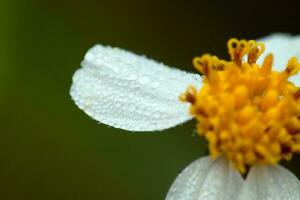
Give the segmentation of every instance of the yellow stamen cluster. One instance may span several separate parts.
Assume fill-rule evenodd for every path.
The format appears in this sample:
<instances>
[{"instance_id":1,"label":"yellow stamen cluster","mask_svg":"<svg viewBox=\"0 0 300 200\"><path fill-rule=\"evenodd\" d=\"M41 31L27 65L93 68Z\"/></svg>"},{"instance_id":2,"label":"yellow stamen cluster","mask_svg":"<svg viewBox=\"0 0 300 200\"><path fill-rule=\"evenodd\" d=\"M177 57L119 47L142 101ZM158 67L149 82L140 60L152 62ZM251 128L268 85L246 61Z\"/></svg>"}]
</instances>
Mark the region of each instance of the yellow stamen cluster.
<instances>
[{"instance_id":1,"label":"yellow stamen cluster","mask_svg":"<svg viewBox=\"0 0 300 200\"><path fill-rule=\"evenodd\" d=\"M300 65L294 56L290 59L285 70L281 72L272 70L273 55L266 56L262 65L256 64L256 60L264 52L264 44L253 41L231 39L228 43L228 50L232 61L226 61L218 59L217 57L206 54L201 57L196 57L193 62L196 69L204 76L203 85L199 92L195 87L190 86L185 93L181 95L180 100L191 103L190 112L198 121L197 128L198 134L204 137L208 140L210 153L214 158L222 154L232 161L238 170L242 173L246 172L247 168L254 164L277 164L281 159L290 160L293 153L300 153L300 89L292 83L288 81L289 77L296 74L300 69Z\"/></svg>"}]
</instances>

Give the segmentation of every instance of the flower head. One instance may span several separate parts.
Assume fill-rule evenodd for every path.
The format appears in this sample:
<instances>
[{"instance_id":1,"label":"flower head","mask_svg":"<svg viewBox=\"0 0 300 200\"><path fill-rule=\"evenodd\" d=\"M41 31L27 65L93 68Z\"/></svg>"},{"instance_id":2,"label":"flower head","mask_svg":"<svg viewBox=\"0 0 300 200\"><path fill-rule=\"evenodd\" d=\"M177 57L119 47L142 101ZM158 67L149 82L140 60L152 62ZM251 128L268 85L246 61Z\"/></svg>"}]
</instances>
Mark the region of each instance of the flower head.
<instances>
[{"instance_id":1,"label":"flower head","mask_svg":"<svg viewBox=\"0 0 300 200\"><path fill-rule=\"evenodd\" d=\"M284 70L280 72L272 69L273 59L273 55L270 54L265 57L262 65L255 63L264 50L264 44L250 41L231 39L228 43L228 47L231 60L228 62L207 54L194 59L194 66L204 75L203 86L198 92L192 85L181 97L181 100L191 103L190 113L198 120L197 128L199 135L204 136L209 142L209 147L211 155L215 158L220 154L224 153L228 159L232 161L240 172L244 173L248 166L255 164L276 164L282 159L290 160L293 152L300 152L300 89L287 79L299 72L300 66L296 57L290 58ZM247 56L247 60L243 58Z\"/></svg>"},{"instance_id":2,"label":"flower head","mask_svg":"<svg viewBox=\"0 0 300 200\"><path fill-rule=\"evenodd\" d=\"M71 95L76 104L90 116L100 122L114 127L132 131L150 131L161 130L172 127L195 117L198 121L197 128L199 135L205 137L208 141L211 155L197 160L191 164L176 178L167 195L166 200L200 200L204 199L221 200L296 200L300 199L300 182L291 172L277 164L281 159L291 160L292 154L300 151L300 124L299 120L300 112L299 72L300 66L295 56L300 56L300 38L286 35L275 35L264 39L266 46L260 42L232 39L227 43L231 61L226 61L207 54L194 59L194 65L202 76L189 73L174 69L157 62L120 49L96 45L87 53L80 69L74 74ZM273 55L269 54L264 57L264 50L273 52L275 60L273 64ZM240 175L247 171L246 180ZM190 104L179 102L179 95L181 100Z\"/></svg>"}]
</instances>

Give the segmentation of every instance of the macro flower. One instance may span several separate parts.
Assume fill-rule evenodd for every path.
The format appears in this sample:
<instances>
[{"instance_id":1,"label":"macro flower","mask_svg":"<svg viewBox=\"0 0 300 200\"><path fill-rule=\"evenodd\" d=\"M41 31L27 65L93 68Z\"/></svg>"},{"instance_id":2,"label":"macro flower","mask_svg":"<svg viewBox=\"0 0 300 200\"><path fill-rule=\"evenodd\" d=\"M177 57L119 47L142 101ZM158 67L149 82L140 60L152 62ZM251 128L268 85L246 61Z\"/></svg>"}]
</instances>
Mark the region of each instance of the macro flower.
<instances>
[{"instance_id":1,"label":"macro flower","mask_svg":"<svg viewBox=\"0 0 300 200\"><path fill-rule=\"evenodd\" d=\"M300 65L297 59L300 55L300 37L280 34L276 34L262 39L257 42L253 40L244 40L230 39L227 45L230 58L229 62L208 54L195 58L192 62L201 75L184 72L127 51L115 48L96 45L87 52L81 66L73 76L73 82L70 93L77 106L95 120L113 127L131 131L153 131L166 129L178 125L195 117L197 123L197 134L208 141L210 155L197 160L184 169L175 180L167 195L166 200L282 200L300 200L300 183L296 176L286 169L278 164L281 160L291 160L294 153L300 153L300 77L298 73Z\"/></svg>"}]
</instances>

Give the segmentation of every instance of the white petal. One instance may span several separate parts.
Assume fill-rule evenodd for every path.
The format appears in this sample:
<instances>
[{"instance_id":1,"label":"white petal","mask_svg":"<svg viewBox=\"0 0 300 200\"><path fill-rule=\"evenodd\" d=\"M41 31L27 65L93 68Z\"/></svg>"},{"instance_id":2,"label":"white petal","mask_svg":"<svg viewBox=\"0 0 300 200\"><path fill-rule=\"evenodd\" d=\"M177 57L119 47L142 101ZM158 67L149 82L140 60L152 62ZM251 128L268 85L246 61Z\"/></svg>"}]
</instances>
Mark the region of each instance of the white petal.
<instances>
[{"instance_id":1,"label":"white petal","mask_svg":"<svg viewBox=\"0 0 300 200\"><path fill-rule=\"evenodd\" d=\"M243 180L239 173L234 169L231 166L228 161L224 158L220 158L216 160L213 160L209 157L205 157L197 160L191 164L177 177L175 181L172 185L167 195L166 200L229 200L236 200L237 198L243 183Z\"/></svg>"},{"instance_id":2,"label":"white petal","mask_svg":"<svg viewBox=\"0 0 300 200\"><path fill-rule=\"evenodd\" d=\"M280 71L284 70L286 66L288 61L291 57L296 56L300 61L300 36L294 36L287 34L274 34L267 37L261 38L260 40L264 42L266 47L266 51L265 52L260 58L257 63L262 63L263 59L267 54L272 53L273 53L274 57L274 69L276 69ZM293 82L298 86L300 85L300 74L293 76L289 80Z\"/></svg>"},{"instance_id":3,"label":"white petal","mask_svg":"<svg viewBox=\"0 0 300 200\"><path fill-rule=\"evenodd\" d=\"M96 45L88 51L82 64L82 68L76 71L73 77L73 83L71 89L71 95L76 104L90 116L102 123L118 128L134 131L149 131L166 129L186 121L191 118L188 111L188 105L183 103L178 100L180 94L184 92L189 85L194 85L198 88L201 84L201 80L199 75L192 74L168 67L162 64L157 62L121 49Z\"/></svg>"},{"instance_id":4,"label":"white petal","mask_svg":"<svg viewBox=\"0 0 300 200\"><path fill-rule=\"evenodd\" d=\"M289 171L285 168L279 165L273 166L254 166L251 168L244 185L242 191L241 195L239 200L300 200L300 185L299 181L296 176Z\"/></svg>"}]
</instances>

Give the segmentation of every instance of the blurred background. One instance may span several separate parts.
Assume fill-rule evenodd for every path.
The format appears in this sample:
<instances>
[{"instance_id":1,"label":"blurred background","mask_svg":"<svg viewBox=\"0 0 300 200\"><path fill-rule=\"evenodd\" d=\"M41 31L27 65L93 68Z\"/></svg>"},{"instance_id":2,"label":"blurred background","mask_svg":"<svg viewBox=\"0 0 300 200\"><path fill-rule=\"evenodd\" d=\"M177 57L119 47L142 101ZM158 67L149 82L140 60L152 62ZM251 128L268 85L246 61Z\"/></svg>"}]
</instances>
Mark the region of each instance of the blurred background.
<instances>
[{"instance_id":1,"label":"blurred background","mask_svg":"<svg viewBox=\"0 0 300 200\"><path fill-rule=\"evenodd\" d=\"M93 44L98 43L121 47L142 54L173 66L193 72L191 61L194 56L207 52L226 58L226 41L231 37L251 39L260 37L276 32L284 32L294 34L300 34L299 5L296 1L239 1L195 0L187 1L175 0L171 1L137 0L23 0L0 0L0 7L0 200L26 199L35 200L71 199L76 200L113 200L117 199L140 200L155 200L163 199L176 176L184 167L205 153L205 144L196 136L194 121L166 131L154 133L132 133L100 125L77 108L70 98L69 90L73 73L79 67L85 53ZM287 167L300 176L299 160L298 156Z\"/></svg>"}]
</instances>

